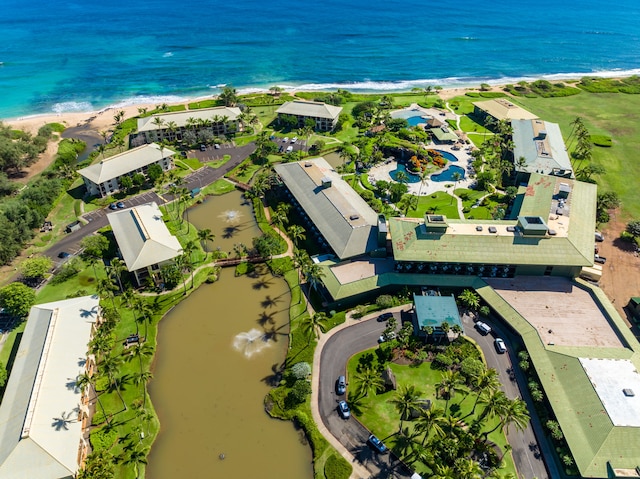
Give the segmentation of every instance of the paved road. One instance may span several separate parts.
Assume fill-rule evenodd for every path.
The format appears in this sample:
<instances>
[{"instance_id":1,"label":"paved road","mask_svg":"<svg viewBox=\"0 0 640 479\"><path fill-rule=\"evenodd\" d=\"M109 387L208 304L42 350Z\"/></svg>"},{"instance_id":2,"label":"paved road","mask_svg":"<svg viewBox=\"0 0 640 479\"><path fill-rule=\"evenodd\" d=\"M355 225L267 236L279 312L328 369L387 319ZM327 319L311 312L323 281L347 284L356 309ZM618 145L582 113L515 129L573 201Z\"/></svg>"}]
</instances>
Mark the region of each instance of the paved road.
<instances>
[{"instance_id":1,"label":"paved road","mask_svg":"<svg viewBox=\"0 0 640 479\"><path fill-rule=\"evenodd\" d=\"M337 411L337 403L341 398L335 394L335 382L338 376L345 374L346 363L353 354L376 346L378 338L386 326L386 322L380 323L373 318L341 330L326 341L320 360L318 398L318 410L325 426L347 449L357 460L364 464L374 477L384 477L398 465L390 455L381 456L374 453L366 444L369 433L356 419L342 420ZM522 383L523 391L526 386L525 379L511 374L512 362L517 360L507 334L492 322L491 326L506 342L509 350L507 354L498 354L494 347L492 335L483 336L473 326L473 319L469 316L463 316L464 332L480 345L484 353L488 366L496 369L506 394L510 398L522 397L518 382ZM513 426L509 428L508 441L513 448L512 453L521 478L530 479L534 478L547 479L549 475L541 455L533 451L541 451L531 425L525 431L517 431ZM396 467L394 472L397 477L409 477L407 471ZM400 326L401 313L397 312L394 314ZM532 411L532 406L527 394L526 398Z\"/></svg>"},{"instance_id":2,"label":"paved road","mask_svg":"<svg viewBox=\"0 0 640 479\"><path fill-rule=\"evenodd\" d=\"M492 334L483 336L473 326L473 319L465 314L462 318L465 333L480 345L487 361L488 367L496 369L499 375L499 379L507 396L512 399L520 398L526 401L530 412L535 410L529 395L525 378L519 372L516 349L511 340L511 335L500 325L499 321L483 320L491 326ZM547 479L549 475L541 453L545 450L537 438L531 421L528 427L523 431L516 430L515 426L511 426L508 431L508 443L513 447L512 454L521 477L528 479L536 478L541 479ZM494 339L498 335L505 340L508 350L508 354L498 354L494 346ZM511 371L519 373L512 375Z\"/></svg>"},{"instance_id":3,"label":"paved road","mask_svg":"<svg viewBox=\"0 0 640 479\"><path fill-rule=\"evenodd\" d=\"M335 392L335 383L338 375L344 375L347 362L352 355L360 351L377 346L377 340L386 327L386 322L379 322L374 319L364 321L354 326L347 328L332 336L325 345L320 360L318 399L319 412L326 427L348 450L357 460L364 464L374 477L394 477L389 475L392 471L396 477L410 477L408 471L399 468L396 459L390 454L381 455L374 452L366 443L370 432L353 417L347 420L343 420L337 411L337 402L345 396L337 396ZM394 313L400 327L400 313Z\"/></svg>"}]
</instances>

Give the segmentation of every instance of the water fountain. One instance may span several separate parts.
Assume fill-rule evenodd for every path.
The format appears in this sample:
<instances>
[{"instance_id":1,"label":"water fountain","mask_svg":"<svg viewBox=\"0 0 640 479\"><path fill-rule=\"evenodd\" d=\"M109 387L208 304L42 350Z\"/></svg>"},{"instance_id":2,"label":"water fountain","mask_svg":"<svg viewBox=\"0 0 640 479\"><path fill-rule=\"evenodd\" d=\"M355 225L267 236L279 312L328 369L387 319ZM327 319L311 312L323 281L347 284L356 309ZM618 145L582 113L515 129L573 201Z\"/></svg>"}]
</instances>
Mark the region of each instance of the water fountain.
<instances>
[{"instance_id":1,"label":"water fountain","mask_svg":"<svg viewBox=\"0 0 640 479\"><path fill-rule=\"evenodd\" d=\"M219 217L223 219L228 223L232 224L237 223L242 215L241 215L240 211L234 210L227 210L222 213Z\"/></svg>"},{"instance_id":2,"label":"water fountain","mask_svg":"<svg viewBox=\"0 0 640 479\"><path fill-rule=\"evenodd\" d=\"M264 332L254 328L249 331L237 334L234 339L233 346L237 351L243 352L246 357L249 358L258 353L270 345L270 343Z\"/></svg>"}]
</instances>

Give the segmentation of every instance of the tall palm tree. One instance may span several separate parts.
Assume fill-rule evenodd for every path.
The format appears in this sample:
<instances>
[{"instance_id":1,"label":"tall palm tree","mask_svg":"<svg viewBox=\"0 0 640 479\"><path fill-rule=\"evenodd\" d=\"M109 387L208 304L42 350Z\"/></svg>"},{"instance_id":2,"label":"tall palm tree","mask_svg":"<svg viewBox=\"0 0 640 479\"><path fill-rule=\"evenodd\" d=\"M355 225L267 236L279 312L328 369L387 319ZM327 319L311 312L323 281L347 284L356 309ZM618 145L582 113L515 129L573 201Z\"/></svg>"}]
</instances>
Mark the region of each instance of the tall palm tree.
<instances>
[{"instance_id":1,"label":"tall palm tree","mask_svg":"<svg viewBox=\"0 0 640 479\"><path fill-rule=\"evenodd\" d=\"M481 397L481 393L485 392L485 394L499 390L500 384L497 371L492 368L483 370L481 374L474 378L472 388L477 393L475 401L472 409L468 416L474 414L478 403Z\"/></svg>"},{"instance_id":2,"label":"tall palm tree","mask_svg":"<svg viewBox=\"0 0 640 479\"><path fill-rule=\"evenodd\" d=\"M468 458L459 458L455 460L454 468L457 474L458 479L479 479L483 477L483 472L478 463Z\"/></svg>"},{"instance_id":3,"label":"tall palm tree","mask_svg":"<svg viewBox=\"0 0 640 479\"><path fill-rule=\"evenodd\" d=\"M326 314L322 312L316 312L315 314L309 315L302 319L300 326L302 330L305 335L310 340L312 337L316 339L320 338L320 333L323 329L327 318Z\"/></svg>"},{"instance_id":4,"label":"tall palm tree","mask_svg":"<svg viewBox=\"0 0 640 479\"><path fill-rule=\"evenodd\" d=\"M483 435L487 436L492 432L501 427L507 427L507 431L510 424L514 424L518 430L525 430L530 420L530 416L528 412L526 403L523 400L516 398L507 402L500 415L501 420L500 420L499 424L489 431L488 431Z\"/></svg>"},{"instance_id":5,"label":"tall palm tree","mask_svg":"<svg viewBox=\"0 0 640 479\"><path fill-rule=\"evenodd\" d=\"M114 300L115 297L113 284L107 279L99 279L96 288L98 293L101 298L111 300L112 305L115 310L116 307Z\"/></svg>"},{"instance_id":6,"label":"tall palm tree","mask_svg":"<svg viewBox=\"0 0 640 479\"><path fill-rule=\"evenodd\" d=\"M306 280L312 288L317 290L317 288L325 274L325 273L319 265L315 263L311 263L303 266L303 274Z\"/></svg>"},{"instance_id":7,"label":"tall palm tree","mask_svg":"<svg viewBox=\"0 0 640 479\"><path fill-rule=\"evenodd\" d=\"M401 386L394 397L389 402L393 404L400 415L400 431L402 431L403 421L410 419L412 410L420 408L419 403L421 392L416 389L414 385L407 386Z\"/></svg>"},{"instance_id":8,"label":"tall palm tree","mask_svg":"<svg viewBox=\"0 0 640 479\"><path fill-rule=\"evenodd\" d=\"M139 478L139 468L142 464L146 465L147 461L146 457L148 453L148 449L143 449L133 448L123 462L127 465L133 465L136 478Z\"/></svg>"},{"instance_id":9,"label":"tall palm tree","mask_svg":"<svg viewBox=\"0 0 640 479\"><path fill-rule=\"evenodd\" d=\"M499 390L492 391L490 390L481 393L479 402L485 406L480 416L476 419L475 423L479 425L488 417L499 416L504 413L505 410L508 406L509 400L503 391Z\"/></svg>"},{"instance_id":10,"label":"tall palm tree","mask_svg":"<svg viewBox=\"0 0 640 479\"><path fill-rule=\"evenodd\" d=\"M462 376L459 371L446 370L443 374L441 381L436 386L436 388L446 395L445 411L447 411L450 400L454 397L457 392L462 392L466 390Z\"/></svg>"},{"instance_id":11,"label":"tall palm tree","mask_svg":"<svg viewBox=\"0 0 640 479\"><path fill-rule=\"evenodd\" d=\"M457 475L456 472L452 466L444 464L436 463L433 469L434 474L428 479L457 479Z\"/></svg>"},{"instance_id":12,"label":"tall palm tree","mask_svg":"<svg viewBox=\"0 0 640 479\"><path fill-rule=\"evenodd\" d=\"M165 123L163 119L161 117L157 116L151 121L152 124L156 126L158 130L157 133L157 139L161 141L164 140L164 128L163 128Z\"/></svg>"},{"instance_id":13,"label":"tall palm tree","mask_svg":"<svg viewBox=\"0 0 640 479\"><path fill-rule=\"evenodd\" d=\"M379 390L383 389L384 385L384 381L379 371L371 367L367 367L355 374L354 377L356 384L355 390L359 397L369 396L367 395L370 393L375 396Z\"/></svg>"},{"instance_id":14,"label":"tall palm tree","mask_svg":"<svg viewBox=\"0 0 640 479\"><path fill-rule=\"evenodd\" d=\"M122 273L127 270L126 266L123 261L117 258L113 258L110 262L109 268L108 266L107 271L108 276L117 281L120 291L124 292L122 281Z\"/></svg>"},{"instance_id":15,"label":"tall palm tree","mask_svg":"<svg viewBox=\"0 0 640 479\"><path fill-rule=\"evenodd\" d=\"M463 303L463 305L472 310L477 310L480 305L480 297L476 293L469 289L466 289L458 296L458 300Z\"/></svg>"},{"instance_id":16,"label":"tall palm tree","mask_svg":"<svg viewBox=\"0 0 640 479\"><path fill-rule=\"evenodd\" d=\"M290 237L297 247L298 243L306 238L305 231L305 230L302 226L298 225L293 225L288 228L288 233Z\"/></svg>"},{"instance_id":17,"label":"tall palm tree","mask_svg":"<svg viewBox=\"0 0 640 479\"><path fill-rule=\"evenodd\" d=\"M444 409L436 407L432 405L432 407L420 410L420 415L417 419L416 424L416 429L424 434L422 444L424 445L427 440L432 433L436 436L443 437L445 434L443 427L446 421L445 418L445 413Z\"/></svg>"},{"instance_id":18,"label":"tall palm tree","mask_svg":"<svg viewBox=\"0 0 640 479\"><path fill-rule=\"evenodd\" d=\"M402 171L398 171L396 174L396 178L395 178L397 182L403 184L408 182L409 178L409 177L406 172Z\"/></svg>"},{"instance_id":19,"label":"tall palm tree","mask_svg":"<svg viewBox=\"0 0 640 479\"><path fill-rule=\"evenodd\" d=\"M457 184L460 180L462 177L462 176L459 172L455 172L452 174L452 178L454 181L454 187L452 191L451 203L451 205L455 196L455 189L457 188Z\"/></svg>"},{"instance_id":20,"label":"tall palm tree","mask_svg":"<svg viewBox=\"0 0 640 479\"><path fill-rule=\"evenodd\" d=\"M213 242L215 239L215 235L210 231L212 230L208 228L204 228L206 229L198 230L198 238L200 241L204 251L205 251L205 254L208 254L208 250L207 246L208 242Z\"/></svg>"}]
</instances>

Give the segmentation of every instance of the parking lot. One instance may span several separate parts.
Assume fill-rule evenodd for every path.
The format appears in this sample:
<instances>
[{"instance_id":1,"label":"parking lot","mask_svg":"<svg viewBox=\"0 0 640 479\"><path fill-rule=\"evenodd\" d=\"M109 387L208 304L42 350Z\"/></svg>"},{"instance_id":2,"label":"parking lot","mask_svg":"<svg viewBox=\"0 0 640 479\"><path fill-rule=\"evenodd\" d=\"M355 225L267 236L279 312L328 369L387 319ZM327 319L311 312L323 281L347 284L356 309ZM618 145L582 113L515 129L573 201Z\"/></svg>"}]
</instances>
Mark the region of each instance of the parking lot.
<instances>
[{"instance_id":1,"label":"parking lot","mask_svg":"<svg viewBox=\"0 0 640 479\"><path fill-rule=\"evenodd\" d=\"M159 206L165 203L164 199L156 194L155 192L149 191L133 197L120 201L124 204L124 208L128 208L151 202L156 202ZM107 205L107 207L95 210L92 211L83 215L83 218L89 222L92 222L104 217L107 214L118 210L120 208L110 209Z\"/></svg>"}]
</instances>

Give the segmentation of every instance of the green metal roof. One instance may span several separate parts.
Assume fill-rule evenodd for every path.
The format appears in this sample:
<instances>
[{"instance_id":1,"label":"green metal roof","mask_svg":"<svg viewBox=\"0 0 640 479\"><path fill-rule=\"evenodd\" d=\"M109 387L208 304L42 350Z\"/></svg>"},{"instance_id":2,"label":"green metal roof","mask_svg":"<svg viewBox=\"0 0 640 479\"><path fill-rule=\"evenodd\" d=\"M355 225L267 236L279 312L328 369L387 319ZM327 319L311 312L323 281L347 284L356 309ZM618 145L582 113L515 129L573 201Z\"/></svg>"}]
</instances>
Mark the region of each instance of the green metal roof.
<instances>
[{"instance_id":1,"label":"green metal roof","mask_svg":"<svg viewBox=\"0 0 640 479\"><path fill-rule=\"evenodd\" d=\"M613 327L626 344L625 348L605 348L545 346L534 328L492 288L485 284L476 288L476 292L521 335L551 405L582 476L602 478L609 477L608 466L615 468L632 469L640 465L640 428L614 426L578 358L629 359L640 371L640 346L604 294L600 289L580 280L576 280L577 285L589 291Z\"/></svg>"},{"instance_id":2,"label":"green metal roof","mask_svg":"<svg viewBox=\"0 0 640 479\"><path fill-rule=\"evenodd\" d=\"M456 304L454 296L438 296L418 295L414 294L413 299L415 306L415 312L419 328L427 327L438 328L445 322L452 326L456 324L462 328L459 312Z\"/></svg>"},{"instance_id":3,"label":"green metal roof","mask_svg":"<svg viewBox=\"0 0 640 479\"><path fill-rule=\"evenodd\" d=\"M595 230L596 186L590 184L553 177L532 174L528 186L523 189L522 202L518 216L549 218L553 195L561 182L569 182L572 186L570 203L572 210L567 220L568 232L563 235L538 237L521 235L517 231L510 234L506 233L506 226L516 226L515 221L447 220L450 226L445 234L432 233L426 230L423 222L400 218L390 218L389 223L395 260L403 261L445 262L479 264L494 264L568 266L591 266L593 262L593 234ZM498 234L487 234L490 225L498 230ZM477 231L472 225L482 226L482 231ZM556 221L562 222L562 217Z\"/></svg>"}]
</instances>

